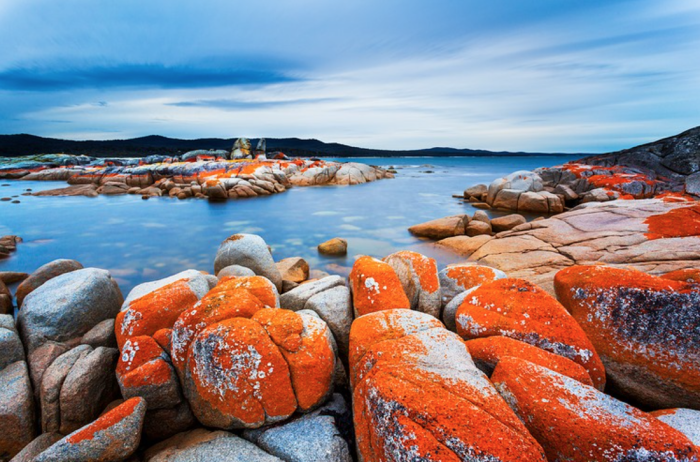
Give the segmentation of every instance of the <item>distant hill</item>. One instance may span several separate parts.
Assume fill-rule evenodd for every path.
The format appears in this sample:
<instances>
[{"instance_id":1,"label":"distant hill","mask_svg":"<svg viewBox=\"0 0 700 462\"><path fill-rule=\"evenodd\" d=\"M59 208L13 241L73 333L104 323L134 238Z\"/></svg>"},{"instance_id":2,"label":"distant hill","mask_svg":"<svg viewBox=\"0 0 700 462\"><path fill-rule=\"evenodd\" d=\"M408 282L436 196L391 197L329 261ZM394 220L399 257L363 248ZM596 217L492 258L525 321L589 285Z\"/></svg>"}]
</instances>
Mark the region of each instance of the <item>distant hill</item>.
<instances>
[{"instance_id":1,"label":"distant hill","mask_svg":"<svg viewBox=\"0 0 700 462\"><path fill-rule=\"evenodd\" d=\"M175 155L198 149L231 149L235 139L206 138L191 140L177 139L154 135L132 139L95 141L79 141L48 138L25 134L0 135L0 156L13 157L28 155L56 153L81 154L96 157L142 157L155 154ZM406 157L433 156L439 157L452 156L507 156L552 155L557 153L498 152L483 150L461 149L438 147L427 149L397 151L361 148L335 143L326 143L315 139L283 138L267 138L267 151L281 151L290 156L303 157ZM250 139L254 148L259 139Z\"/></svg>"}]
</instances>

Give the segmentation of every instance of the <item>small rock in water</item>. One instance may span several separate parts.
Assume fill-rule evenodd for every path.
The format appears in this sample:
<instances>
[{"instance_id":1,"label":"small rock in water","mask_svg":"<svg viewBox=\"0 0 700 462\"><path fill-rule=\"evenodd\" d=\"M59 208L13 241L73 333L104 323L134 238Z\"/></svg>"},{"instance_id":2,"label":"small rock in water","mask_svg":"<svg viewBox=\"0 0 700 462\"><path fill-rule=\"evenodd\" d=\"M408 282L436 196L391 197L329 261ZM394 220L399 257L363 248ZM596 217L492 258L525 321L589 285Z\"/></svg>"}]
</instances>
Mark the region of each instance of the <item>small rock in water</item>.
<instances>
[{"instance_id":1,"label":"small rock in water","mask_svg":"<svg viewBox=\"0 0 700 462\"><path fill-rule=\"evenodd\" d=\"M318 252L325 255L336 256L342 256L347 254L347 241L341 238L334 238L318 245Z\"/></svg>"}]
</instances>

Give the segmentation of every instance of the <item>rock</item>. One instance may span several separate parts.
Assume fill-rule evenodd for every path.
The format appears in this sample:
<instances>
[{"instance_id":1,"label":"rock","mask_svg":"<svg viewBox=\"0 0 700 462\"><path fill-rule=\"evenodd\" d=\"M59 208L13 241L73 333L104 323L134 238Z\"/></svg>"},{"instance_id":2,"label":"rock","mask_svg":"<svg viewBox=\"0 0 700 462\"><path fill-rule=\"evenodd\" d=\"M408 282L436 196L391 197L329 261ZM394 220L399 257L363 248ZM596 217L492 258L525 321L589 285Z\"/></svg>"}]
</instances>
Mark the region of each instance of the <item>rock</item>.
<instances>
[{"instance_id":1,"label":"rock","mask_svg":"<svg viewBox=\"0 0 700 462\"><path fill-rule=\"evenodd\" d=\"M210 285L206 276L197 270L187 270L172 276L155 281L141 284L132 289L123 304L116 318L116 336L120 349L128 339L134 336L147 335L152 335L157 331L164 328L171 328L181 313L190 307L200 299L209 291Z\"/></svg>"},{"instance_id":2,"label":"rock","mask_svg":"<svg viewBox=\"0 0 700 462\"><path fill-rule=\"evenodd\" d=\"M661 278L666 279L677 281L685 282L689 283L700 284L700 269L692 268L688 268L669 272L661 276Z\"/></svg>"},{"instance_id":3,"label":"rock","mask_svg":"<svg viewBox=\"0 0 700 462\"><path fill-rule=\"evenodd\" d=\"M543 190L542 178L534 172L521 170L514 172L502 178L493 181L488 188L488 192L487 203L494 206L494 203L502 191L507 190L517 191L522 193L527 191L538 192Z\"/></svg>"},{"instance_id":4,"label":"rock","mask_svg":"<svg viewBox=\"0 0 700 462\"><path fill-rule=\"evenodd\" d=\"M63 384L71 369L79 359L83 358L93 350L89 345L81 345L62 354L52 361L42 376L38 392L41 412L41 427L43 432L59 432L61 427L60 400L60 395Z\"/></svg>"},{"instance_id":5,"label":"rock","mask_svg":"<svg viewBox=\"0 0 700 462\"><path fill-rule=\"evenodd\" d=\"M555 187L554 192L555 194L563 196L565 201L569 202L579 200L579 195L570 187L564 184L559 184Z\"/></svg>"},{"instance_id":6,"label":"rock","mask_svg":"<svg viewBox=\"0 0 700 462\"><path fill-rule=\"evenodd\" d=\"M0 271L0 281L6 284L11 284L23 281L29 277L28 273L19 272L5 271Z\"/></svg>"},{"instance_id":7,"label":"rock","mask_svg":"<svg viewBox=\"0 0 700 462\"><path fill-rule=\"evenodd\" d=\"M356 317L372 312L390 309L401 308L410 309L410 303L403 289L401 282L392 267L388 264L368 256L361 256L355 262L349 277L349 283L353 298L353 306Z\"/></svg>"},{"instance_id":8,"label":"rock","mask_svg":"<svg viewBox=\"0 0 700 462\"><path fill-rule=\"evenodd\" d=\"M681 408L676 408L672 409L668 409L651 412L651 415L684 434L696 446L700 447L700 411L691 409Z\"/></svg>"},{"instance_id":9,"label":"rock","mask_svg":"<svg viewBox=\"0 0 700 462\"><path fill-rule=\"evenodd\" d=\"M135 336L126 341L121 351L116 370L116 375L123 398L141 397L145 399L148 404L148 411L166 408L175 408L182 400L179 381L168 356L153 338L146 336Z\"/></svg>"},{"instance_id":10,"label":"rock","mask_svg":"<svg viewBox=\"0 0 700 462\"><path fill-rule=\"evenodd\" d=\"M143 420L146 410L146 402L140 398L132 398L102 416L90 424L72 433L51 446L35 458L35 462L89 462L96 461L115 462L123 460L133 454L139 445Z\"/></svg>"},{"instance_id":11,"label":"rock","mask_svg":"<svg viewBox=\"0 0 700 462\"><path fill-rule=\"evenodd\" d=\"M486 235L473 236L475 237L463 236L456 236L440 240L435 244L448 249L455 253L464 257L468 257L478 250L481 246L490 240L492 236Z\"/></svg>"},{"instance_id":12,"label":"rock","mask_svg":"<svg viewBox=\"0 0 700 462\"><path fill-rule=\"evenodd\" d=\"M506 210L518 210L519 199L522 191L518 190L508 189L503 189L499 191L497 196L493 202L486 204L495 209Z\"/></svg>"},{"instance_id":13,"label":"rock","mask_svg":"<svg viewBox=\"0 0 700 462\"><path fill-rule=\"evenodd\" d=\"M475 197L481 199L482 195L488 192L488 186L483 184L478 184L468 188L464 191L463 198L468 199L471 197Z\"/></svg>"},{"instance_id":14,"label":"rock","mask_svg":"<svg viewBox=\"0 0 700 462\"><path fill-rule=\"evenodd\" d=\"M196 418L193 415L188 402L184 400L175 407L150 410L147 411L144 421L143 430L143 438L151 441L160 441L171 437L179 433L189 430L197 424Z\"/></svg>"},{"instance_id":15,"label":"rock","mask_svg":"<svg viewBox=\"0 0 700 462\"><path fill-rule=\"evenodd\" d=\"M305 260L299 257L294 257L281 260L275 264L281 274L283 281L290 281L298 283L305 281L309 276L309 265Z\"/></svg>"},{"instance_id":16,"label":"rock","mask_svg":"<svg viewBox=\"0 0 700 462\"><path fill-rule=\"evenodd\" d=\"M148 449L145 455L145 462L193 462L216 461L239 462L282 462L279 458L270 455L253 444L231 433L223 431L211 431L202 428L179 434Z\"/></svg>"},{"instance_id":17,"label":"rock","mask_svg":"<svg viewBox=\"0 0 700 462\"><path fill-rule=\"evenodd\" d=\"M505 357L513 357L525 360L574 379L586 385L594 386L590 376L582 366L566 358L517 340L502 336L487 337L469 340L465 343L469 352L477 367L490 376L500 360Z\"/></svg>"},{"instance_id":18,"label":"rock","mask_svg":"<svg viewBox=\"0 0 700 462\"><path fill-rule=\"evenodd\" d=\"M77 196L96 197L99 195L97 191L97 185L93 184L79 184L61 188L41 191L31 194L34 196Z\"/></svg>"},{"instance_id":19,"label":"rock","mask_svg":"<svg viewBox=\"0 0 700 462\"><path fill-rule=\"evenodd\" d=\"M281 309L261 309L250 318L234 317L211 324L199 331L188 349L183 381L185 394L197 419L206 426L228 429L241 428L253 428L287 419L295 410L308 411L321 404L329 394L335 366L335 356L331 334L325 323L316 317Z\"/></svg>"},{"instance_id":20,"label":"rock","mask_svg":"<svg viewBox=\"0 0 700 462\"><path fill-rule=\"evenodd\" d=\"M445 307L454 297L463 292L479 285L507 277L505 273L492 267L469 264L454 264L447 267L440 271L438 275L441 288L442 303Z\"/></svg>"},{"instance_id":21,"label":"rock","mask_svg":"<svg viewBox=\"0 0 700 462\"><path fill-rule=\"evenodd\" d=\"M416 252L408 251L399 251L382 259L393 268L400 281L406 295L410 303L410 309L425 312L439 319L441 304L440 286L436 261Z\"/></svg>"},{"instance_id":22,"label":"rock","mask_svg":"<svg viewBox=\"0 0 700 462\"><path fill-rule=\"evenodd\" d=\"M700 337L696 334L700 324L700 286L656 277L637 271L597 266L578 266L559 272L555 278L557 296L587 334L599 352L609 378L611 392L651 409L679 407L700 408L700 371L696 366L700 361Z\"/></svg>"},{"instance_id":23,"label":"rock","mask_svg":"<svg viewBox=\"0 0 700 462\"><path fill-rule=\"evenodd\" d=\"M217 252L215 260L215 272L217 273L226 266L234 265L238 265L246 267L252 270L258 275L268 278L276 287L279 292L282 288L282 278L280 273L276 266L265 241L260 236L249 234L235 234L228 238L222 243Z\"/></svg>"},{"instance_id":24,"label":"rock","mask_svg":"<svg viewBox=\"0 0 700 462\"><path fill-rule=\"evenodd\" d=\"M352 427L352 417L341 395L335 394L331 403L311 413L281 425L253 430L244 431L243 436L269 453L286 461L295 462L351 462L352 459L347 441L343 437L342 430L346 427Z\"/></svg>"},{"instance_id":25,"label":"rock","mask_svg":"<svg viewBox=\"0 0 700 462\"><path fill-rule=\"evenodd\" d=\"M315 269L311 269L309 273L309 280L308 280L303 283L306 283L312 280L321 279L332 275L329 273L321 270Z\"/></svg>"},{"instance_id":26,"label":"rock","mask_svg":"<svg viewBox=\"0 0 700 462\"><path fill-rule=\"evenodd\" d=\"M522 224L526 223L526 219L522 215L516 214L512 214L504 216L491 219L491 225L493 229L496 233L513 229L513 228Z\"/></svg>"},{"instance_id":27,"label":"rock","mask_svg":"<svg viewBox=\"0 0 700 462\"><path fill-rule=\"evenodd\" d=\"M505 357L498 363L491 379L497 388L544 449L549 460L587 461L598 460L667 460L690 461L700 457L698 450L684 435L649 415L573 379L519 358Z\"/></svg>"},{"instance_id":28,"label":"rock","mask_svg":"<svg viewBox=\"0 0 700 462\"><path fill-rule=\"evenodd\" d=\"M111 195L117 195L126 194L129 186L123 183L117 182L107 182L102 186L97 189L98 194Z\"/></svg>"},{"instance_id":29,"label":"rock","mask_svg":"<svg viewBox=\"0 0 700 462\"><path fill-rule=\"evenodd\" d=\"M347 254L347 241L344 239L338 238L334 238L329 240L318 245L318 252L324 255L335 256L343 256Z\"/></svg>"},{"instance_id":30,"label":"rock","mask_svg":"<svg viewBox=\"0 0 700 462\"><path fill-rule=\"evenodd\" d=\"M19 361L24 361L25 359L24 349L14 323L12 316L2 314L4 315L0 315L0 351L3 353L0 356L0 370L13 363Z\"/></svg>"},{"instance_id":31,"label":"rock","mask_svg":"<svg viewBox=\"0 0 700 462\"><path fill-rule=\"evenodd\" d=\"M16 292L17 303L21 308L24 298L33 291L51 279L60 275L84 268L80 263L74 260L59 259L46 264L42 266L35 271L19 285Z\"/></svg>"},{"instance_id":32,"label":"rock","mask_svg":"<svg viewBox=\"0 0 700 462\"><path fill-rule=\"evenodd\" d=\"M37 456L58 441L64 437L59 433L43 433L37 437L20 451L15 457L11 459L11 462L33 462Z\"/></svg>"},{"instance_id":33,"label":"rock","mask_svg":"<svg viewBox=\"0 0 700 462\"><path fill-rule=\"evenodd\" d=\"M118 286L107 271L93 268L87 268L65 273L51 279L29 294L24 301L18 316L18 327L30 359L30 370L39 372L39 363L33 358L33 352L48 342L54 342L74 344L79 342L81 337L101 321L116 317L123 298Z\"/></svg>"},{"instance_id":34,"label":"rock","mask_svg":"<svg viewBox=\"0 0 700 462\"><path fill-rule=\"evenodd\" d=\"M575 265L603 263L610 265L630 267L654 274L661 274L684 268L696 268L700 266L700 231L695 231L693 226L683 226L683 232L671 223L692 223L693 203L666 202L659 199L644 200L621 200L602 203L589 203L550 218L521 225L510 231L501 233L485 243L469 257L470 261L500 269L515 277L528 280L554 294L553 281L557 271ZM665 229L670 232L663 240L658 232L649 232L651 223L653 229L657 229L653 223L659 221L658 229Z\"/></svg>"},{"instance_id":35,"label":"rock","mask_svg":"<svg viewBox=\"0 0 700 462\"><path fill-rule=\"evenodd\" d=\"M465 339L479 338L500 335L522 341L572 360L585 368L596 387L602 390L605 384L605 370L593 345L576 321L559 302L540 288L524 280L512 279L500 279L480 286L471 292L456 312L457 333Z\"/></svg>"},{"instance_id":36,"label":"rock","mask_svg":"<svg viewBox=\"0 0 700 462\"><path fill-rule=\"evenodd\" d=\"M549 213L548 199L541 194L534 192L526 191L521 194L518 199L517 210L522 211L526 211L536 213Z\"/></svg>"},{"instance_id":37,"label":"rock","mask_svg":"<svg viewBox=\"0 0 700 462\"><path fill-rule=\"evenodd\" d=\"M305 309L307 302L316 295L336 287L345 285L343 278L336 276L327 276L317 280L307 282L296 287L285 293L280 296L280 307L294 311Z\"/></svg>"},{"instance_id":38,"label":"rock","mask_svg":"<svg viewBox=\"0 0 700 462\"><path fill-rule=\"evenodd\" d=\"M255 272L248 268L238 265L230 265L220 270L217 274L217 278L220 280L227 277L236 277L255 276Z\"/></svg>"},{"instance_id":39,"label":"rock","mask_svg":"<svg viewBox=\"0 0 700 462\"><path fill-rule=\"evenodd\" d=\"M7 460L12 458L34 439L35 435L34 424L34 404L27 366L24 361L16 361L0 370L0 459Z\"/></svg>"},{"instance_id":40,"label":"rock","mask_svg":"<svg viewBox=\"0 0 700 462\"><path fill-rule=\"evenodd\" d=\"M98 347L84 356L80 356L70 370L64 381L60 390L60 433L67 434L85 425L96 418L108 403L118 397L118 388L114 373L118 357L118 350L111 348Z\"/></svg>"},{"instance_id":41,"label":"rock","mask_svg":"<svg viewBox=\"0 0 700 462\"><path fill-rule=\"evenodd\" d=\"M437 240L465 234L465 230L470 219L468 215L457 215L446 217L433 220L420 224L412 226L408 229L410 233L418 237L422 237Z\"/></svg>"},{"instance_id":42,"label":"rock","mask_svg":"<svg viewBox=\"0 0 700 462\"><path fill-rule=\"evenodd\" d=\"M329 327L337 343L340 357L346 358L349 350L349 335L351 326L353 319L352 298L349 288L344 285L339 285L317 293L311 296L306 302L303 307L304 310L310 310L316 313Z\"/></svg>"},{"instance_id":43,"label":"rock","mask_svg":"<svg viewBox=\"0 0 700 462\"><path fill-rule=\"evenodd\" d=\"M473 215L471 219L471 221L476 221L485 223L489 224L490 222L490 218L487 213L482 210L477 210Z\"/></svg>"},{"instance_id":44,"label":"rock","mask_svg":"<svg viewBox=\"0 0 700 462\"><path fill-rule=\"evenodd\" d=\"M96 325L82 337L80 343L92 346L94 349L101 346L111 348L117 348L117 343L115 333L115 319L108 319L101 322Z\"/></svg>"},{"instance_id":45,"label":"rock","mask_svg":"<svg viewBox=\"0 0 700 462\"><path fill-rule=\"evenodd\" d=\"M698 172L688 176L685 180L685 192L696 196L700 196L700 172Z\"/></svg>"},{"instance_id":46,"label":"rock","mask_svg":"<svg viewBox=\"0 0 700 462\"><path fill-rule=\"evenodd\" d=\"M231 159L244 159L252 157L251 149L251 145L250 141L246 138L238 138L235 142L232 149L231 154Z\"/></svg>"},{"instance_id":47,"label":"rock","mask_svg":"<svg viewBox=\"0 0 700 462\"><path fill-rule=\"evenodd\" d=\"M4 315L6 314L11 315L14 311L14 307L12 301L12 297L9 295L0 292L0 315ZM0 291L3 289L0 287ZM4 286L4 284L0 283L1 284Z\"/></svg>"},{"instance_id":48,"label":"rock","mask_svg":"<svg viewBox=\"0 0 700 462\"><path fill-rule=\"evenodd\" d=\"M358 452L361 460L470 460L475 453L483 460L519 461L546 461L543 451L496 391L483 373L475 367L463 342L456 335L442 328L436 319L419 312L407 310L392 310L368 314L355 320L351 333L351 367L354 372L353 403Z\"/></svg>"},{"instance_id":49,"label":"rock","mask_svg":"<svg viewBox=\"0 0 700 462\"><path fill-rule=\"evenodd\" d=\"M470 237L482 235L487 235L491 234L492 229L490 223L486 223L482 221L471 220L465 230L465 234Z\"/></svg>"}]
</instances>

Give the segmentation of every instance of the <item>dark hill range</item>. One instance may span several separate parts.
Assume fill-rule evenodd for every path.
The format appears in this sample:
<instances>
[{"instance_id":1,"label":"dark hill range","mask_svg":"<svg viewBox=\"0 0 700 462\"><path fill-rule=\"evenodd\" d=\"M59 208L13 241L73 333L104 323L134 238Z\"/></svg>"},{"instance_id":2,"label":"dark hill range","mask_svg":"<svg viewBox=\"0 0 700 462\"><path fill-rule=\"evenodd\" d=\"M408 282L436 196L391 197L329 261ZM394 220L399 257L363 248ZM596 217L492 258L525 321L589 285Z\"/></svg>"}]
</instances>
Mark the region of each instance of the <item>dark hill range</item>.
<instances>
[{"instance_id":1,"label":"dark hill range","mask_svg":"<svg viewBox=\"0 0 700 462\"><path fill-rule=\"evenodd\" d=\"M0 156L11 157L26 155L62 153L100 157L142 157L155 154L176 155L197 149L218 149L231 150L235 139L206 138L191 140L176 139L155 135L125 140L79 141L46 138L25 134L16 135L0 135ZM335 143L326 143L315 139L283 138L267 138L267 151L281 151L290 156L307 157L404 157L434 156L438 157L453 156L505 156L548 155L553 153L497 152L483 150L461 149L438 147L427 149L397 151L361 148ZM258 139L251 139L252 147L256 146Z\"/></svg>"}]
</instances>

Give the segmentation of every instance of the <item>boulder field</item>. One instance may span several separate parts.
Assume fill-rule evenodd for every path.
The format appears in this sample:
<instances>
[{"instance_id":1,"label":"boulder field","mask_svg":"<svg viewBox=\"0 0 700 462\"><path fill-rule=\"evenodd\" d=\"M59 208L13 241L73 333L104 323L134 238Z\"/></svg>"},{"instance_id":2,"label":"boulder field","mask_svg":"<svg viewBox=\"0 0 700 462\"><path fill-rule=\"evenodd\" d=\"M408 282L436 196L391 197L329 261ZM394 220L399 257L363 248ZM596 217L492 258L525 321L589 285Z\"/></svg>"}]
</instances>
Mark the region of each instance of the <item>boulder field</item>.
<instances>
[{"instance_id":1,"label":"boulder field","mask_svg":"<svg viewBox=\"0 0 700 462\"><path fill-rule=\"evenodd\" d=\"M272 153L269 158L262 150L242 155L234 154L240 147L230 154L225 151L193 151L178 157L150 156L140 159L100 159L83 156L59 155L32 156L15 158L0 158L0 179L13 179L59 181L66 181L71 186L34 193L35 196L86 196L132 194L140 195L145 199L158 196L175 197L179 199L204 198L215 201L260 196L280 193L293 186L338 185L354 185L386 178L393 178L393 174L379 167L353 162L342 163L315 159L289 158L281 153Z\"/></svg>"},{"instance_id":2,"label":"boulder field","mask_svg":"<svg viewBox=\"0 0 700 462\"><path fill-rule=\"evenodd\" d=\"M276 262L263 238L255 235L237 234L223 241L214 259L215 275L192 269L134 287L125 298L109 272L66 259L48 263L29 275L10 298L13 314L0 314L0 461L283 461L292 462L411 461L700 461L698 424L700 417L700 270L684 269L657 276L631 268L571 263L554 272L553 294L523 278L523 271L500 271L481 262L464 262L441 269L433 259L409 250L382 257L358 256L348 277L316 275L300 257ZM672 231L667 225L678 217L644 224L649 241ZM651 201L650 211L662 204L675 215L687 213L687 204ZM626 222L615 227L624 233L642 218L606 211Z\"/></svg>"}]
</instances>

